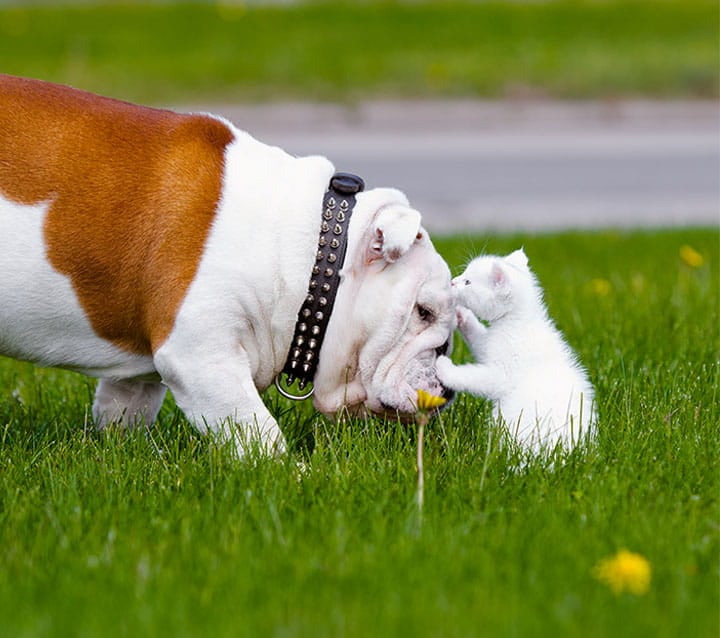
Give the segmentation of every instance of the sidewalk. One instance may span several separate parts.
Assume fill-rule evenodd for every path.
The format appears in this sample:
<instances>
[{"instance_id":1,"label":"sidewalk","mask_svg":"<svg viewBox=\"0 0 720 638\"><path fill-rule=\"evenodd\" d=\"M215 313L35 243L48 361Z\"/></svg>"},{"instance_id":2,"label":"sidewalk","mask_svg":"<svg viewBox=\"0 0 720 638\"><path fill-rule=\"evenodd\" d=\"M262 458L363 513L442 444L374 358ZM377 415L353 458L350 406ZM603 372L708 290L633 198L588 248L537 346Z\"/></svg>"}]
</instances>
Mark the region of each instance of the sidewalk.
<instances>
[{"instance_id":1,"label":"sidewalk","mask_svg":"<svg viewBox=\"0 0 720 638\"><path fill-rule=\"evenodd\" d=\"M424 223L432 232L491 231L535 231L576 228L720 225L720 108L712 101L524 102L445 101L423 102L397 102L387 101L348 106L301 104L183 107L178 110L204 110L221 114L263 141L281 146L293 154L324 154L340 169L361 174L369 186L392 185L405 191L413 204L423 212Z\"/></svg>"}]
</instances>

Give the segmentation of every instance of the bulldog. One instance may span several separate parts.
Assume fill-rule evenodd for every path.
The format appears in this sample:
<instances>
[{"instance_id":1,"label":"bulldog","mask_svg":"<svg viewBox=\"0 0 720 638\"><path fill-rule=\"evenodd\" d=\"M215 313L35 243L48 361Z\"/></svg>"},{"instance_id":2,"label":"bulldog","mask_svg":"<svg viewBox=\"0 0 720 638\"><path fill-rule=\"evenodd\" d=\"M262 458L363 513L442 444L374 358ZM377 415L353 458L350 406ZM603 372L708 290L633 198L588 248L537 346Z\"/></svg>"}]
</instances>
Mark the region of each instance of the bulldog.
<instances>
[{"instance_id":1,"label":"bulldog","mask_svg":"<svg viewBox=\"0 0 720 638\"><path fill-rule=\"evenodd\" d=\"M323 214L331 214L329 238L338 226L327 202L335 168L321 156L297 157L260 142L220 117L148 108L49 83L0 75L0 354L42 365L71 369L99 378L92 410L96 425L150 423L156 418L167 388L190 421L201 431L236 441L240 455L252 444L277 453L286 449L282 432L259 394L273 383L295 353L295 367L314 357L313 406L330 417L346 407L350 412L412 417L418 389L449 397L436 374L436 357L448 353L456 321L449 268L434 248L417 212L400 191L384 187L350 194L353 212L346 229L344 262L323 253ZM313 293L313 275L319 271L337 270L338 283L331 311L326 307L323 343L314 338L314 352L301 352L304 303Z\"/></svg>"}]
</instances>

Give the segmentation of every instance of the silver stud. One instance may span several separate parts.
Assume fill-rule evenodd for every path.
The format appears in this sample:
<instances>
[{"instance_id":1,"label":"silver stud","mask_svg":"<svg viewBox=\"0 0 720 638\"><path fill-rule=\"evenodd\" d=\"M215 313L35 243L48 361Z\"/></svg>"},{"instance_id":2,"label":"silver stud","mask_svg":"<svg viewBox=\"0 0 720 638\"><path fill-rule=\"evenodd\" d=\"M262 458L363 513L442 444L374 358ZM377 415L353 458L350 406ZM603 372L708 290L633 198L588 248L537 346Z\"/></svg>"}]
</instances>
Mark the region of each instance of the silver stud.
<instances>
[{"instance_id":1,"label":"silver stud","mask_svg":"<svg viewBox=\"0 0 720 638\"><path fill-rule=\"evenodd\" d=\"M330 289L330 284L328 283L324 283L321 287L322 292L328 292Z\"/></svg>"},{"instance_id":2,"label":"silver stud","mask_svg":"<svg viewBox=\"0 0 720 638\"><path fill-rule=\"evenodd\" d=\"M302 366L304 373L308 373L310 371L311 365L308 363L306 363Z\"/></svg>"},{"instance_id":3,"label":"silver stud","mask_svg":"<svg viewBox=\"0 0 720 638\"><path fill-rule=\"evenodd\" d=\"M317 275L320 273L320 269L318 265L315 265L312 270L313 275Z\"/></svg>"},{"instance_id":4,"label":"silver stud","mask_svg":"<svg viewBox=\"0 0 720 638\"><path fill-rule=\"evenodd\" d=\"M319 238L319 242L318 242L320 247L325 247L327 243L327 241L326 237L322 236Z\"/></svg>"},{"instance_id":5,"label":"silver stud","mask_svg":"<svg viewBox=\"0 0 720 638\"><path fill-rule=\"evenodd\" d=\"M324 275L327 277L332 277L334 273L334 271L332 268L328 268L324 271Z\"/></svg>"},{"instance_id":6,"label":"silver stud","mask_svg":"<svg viewBox=\"0 0 720 638\"><path fill-rule=\"evenodd\" d=\"M323 312L319 311L315 313L315 319L318 321L322 321L324 317L324 316Z\"/></svg>"},{"instance_id":7,"label":"silver stud","mask_svg":"<svg viewBox=\"0 0 720 638\"><path fill-rule=\"evenodd\" d=\"M333 230L333 233L336 235L341 235L343 231L342 226L339 225L341 224L336 224Z\"/></svg>"},{"instance_id":8,"label":"silver stud","mask_svg":"<svg viewBox=\"0 0 720 638\"><path fill-rule=\"evenodd\" d=\"M314 301L314 295L310 294L308 294L306 298L306 303L308 304L312 304Z\"/></svg>"},{"instance_id":9,"label":"silver stud","mask_svg":"<svg viewBox=\"0 0 720 638\"><path fill-rule=\"evenodd\" d=\"M346 211L347 210L349 205L347 200L345 200L343 199L340 204L340 207L342 211Z\"/></svg>"},{"instance_id":10,"label":"silver stud","mask_svg":"<svg viewBox=\"0 0 720 638\"><path fill-rule=\"evenodd\" d=\"M338 248L340 242L339 241L337 238L333 238L330 243L330 247L334 249Z\"/></svg>"},{"instance_id":11,"label":"silver stud","mask_svg":"<svg viewBox=\"0 0 720 638\"><path fill-rule=\"evenodd\" d=\"M333 215L332 210L329 208L325 210L323 214L324 219L328 220L332 219Z\"/></svg>"},{"instance_id":12,"label":"silver stud","mask_svg":"<svg viewBox=\"0 0 720 638\"><path fill-rule=\"evenodd\" d=\"M337 255L333 253L329 254L327 260L329 263L333 263L336 261L337 257Z\"/></svg>"},{"instance_id":13,"label":"silver stud","mask_svg":"<svg viewBox=\"0 0 720 638\"><path fill-rule=\"evenodd\" d=\"M345 214L343 211L339 211L336 216L336 220L339 222L344 222L346 218Z\"/></svg>"},{"instance_id":14,"label":"silver stud","mask_svg":"<svg viewBox=\"0 0 720 638\"><path fill-rule=\"evenodd\" d=\"M311 351L309 351L305 353L305 359L308 363L309 362L313 359L314 355L315 354Z\"/></svg>"},{"instance_id":15,"label":"silver stud","mask_svg":"<svg viewBox=\"0 0 720 638\"><path fill-rule=\"evenodd\" d=\"M336 200L332 197L331 196L328 200L327 205L329 209L334 209L336 205Z\"/></svg>"},{"instance_id":16,"label":"silver stud","mask_svg":"<svg viewBox=\"0 0 720 638\"><path fill-rule=\"evenodd\" d=\"M297 337L296 341L296 345L298 346L302 346L305 340L305 338L301 335Z\"/></svg>"},{"instance_id":17,"label":"silver stud","mask_svg":"<svg viewBox=\"0 0 720 638\"><path fill-rule=\"evenodd\" d=\"M290 364L290 368L293 370L297 368L298 364L298 361L296 360L292 360Z\"/></svg>"},{"instance_id":18,"label":"silver stud","mask_svg":"<svg viewBox=\"0 0 720 638\"><path fill-rule=\"evenodd\" d=\"M327 302L327 298L325 297L320 297L318 301L320 306L322 307L326 306Z\"/></svg>"},{"instance_id":19,"label":"silver stud","mask_svg":"<svg viewBox=\"0 0 720 638\"><path fill-rule=\"evenodd\" d=\"M321 261L324 257L324 253L322 251L318 251L316 255L316 259L317 261Z\"/></svg>"},{"instance_id":20,"label":"silver stud","mask_svg":"<svg viewBox=\"0 0 720 638\"><path fill-rule=\"evenodd\" d=\"M321 226L321 232L323 233L327 233L329 230L329 225L326 223L328 222L323 222Z\"/></svg>"},{"instance_id":21,"label":"silver stud","mask_svg":"<svg viewBox=\"0 0 720 638\"><path fill-rule=\"evenodd\" d=\"M310 349L315 349L317 345L317 340L311 338L308 345Z\"/></svg>"},{"instance_id":22,"label":"silver stud","mask_svg":"<svg viewBox=\"0 0 720 638\"><path fill-rule=\"evenodd\" d=\"M313 290L317 287L317 281L315 280L311 280L309 287L312 291Z\"/></svg>"},{"instance_id":23,"label":"silver stud","mask_svg":"<svg viewBox=\"0 0 720 638\"><path fill-rule=\"evenodd\" d=\"M304 308L302 312L302 316L305 318L309 318L311 314L311 310L308 308Z\"/></svg>"},{"instance_id":24,"label":"silver stud","mask_svg":"<svg viewBox=\"0 0 720 638\"><path fill-rule=\"evenodd\" d=\"M313 335L317 336L320 332L320 330L319 326L315 326L317 325L313 326L311 331Z\"/></svg>"},{"instance_id":25,"label":"silver stud","mask_svg":"<svg viewBox=\"0 0 720 638\"><path fill-rule=\"evenodd\" d=\"M299 348L296 348L293 352L293 359L299 359L300 356L302 352Z\"/></svg>"},{"instance_id":26,"label":"silver stud","mask_svg":"<svg viewBox=\"0 0 720 638\"><path fill-rule=\"evenodd\" d=\"M298 330L302 333L306 332L307 330L307 324L303 322L298 326Z\"/></svg>"}]
</instances>

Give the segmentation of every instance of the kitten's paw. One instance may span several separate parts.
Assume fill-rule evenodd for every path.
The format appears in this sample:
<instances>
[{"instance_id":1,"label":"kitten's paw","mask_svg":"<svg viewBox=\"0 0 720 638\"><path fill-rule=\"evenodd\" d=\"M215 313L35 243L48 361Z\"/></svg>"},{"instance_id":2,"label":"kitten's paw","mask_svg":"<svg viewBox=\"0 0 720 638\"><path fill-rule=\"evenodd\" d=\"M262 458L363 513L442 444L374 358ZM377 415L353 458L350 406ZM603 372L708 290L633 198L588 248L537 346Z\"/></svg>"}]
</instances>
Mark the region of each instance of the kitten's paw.
<instances>
[{"instance_id":1,"label":"kitten's paw","mask_svg":"<svg viewBox=\"0 0 720 638\"><path fill-rule=\"evenodd\" d=\"M449 388L453 389L456 384L456 367L449 357L442 355L437 358L436 365L436 370L438 378L443 385Z\"/></svg>"},{"instance_id":2,"label":"kitten's paw","mask_svg":"<svg viewBox=\"0 0 720 638\"><path fill-rule=\"evenodd\" d=\"M459 306L456 311L458 322L458 328L471 347L477 346L476 341L483 338L488 328L479 321L472 311L465 307Z\"/></svg>"},{"instance_id":3,"label":"kitten's paw","mask_svg":"<svg viewBox=\"0 0 720 638\"><path fill-rule=\"evenodd\" d=\"M466 326L475 320L475 317L471 310L464 306L458 306L456 310L457 318L458 328L462 328Z\"/></svg>"}]
</instances>

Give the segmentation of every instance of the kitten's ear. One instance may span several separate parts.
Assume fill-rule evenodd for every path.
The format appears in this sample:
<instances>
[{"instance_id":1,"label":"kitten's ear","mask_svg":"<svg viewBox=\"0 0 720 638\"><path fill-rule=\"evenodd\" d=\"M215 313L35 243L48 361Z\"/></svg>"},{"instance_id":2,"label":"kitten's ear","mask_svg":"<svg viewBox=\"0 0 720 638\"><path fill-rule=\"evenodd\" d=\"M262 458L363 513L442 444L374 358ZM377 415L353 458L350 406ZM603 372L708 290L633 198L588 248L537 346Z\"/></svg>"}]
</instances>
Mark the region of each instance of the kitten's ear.
<instances>
[{"instance_id":1,"label":"kitten's ear","mask_svg":"<svg viewBox=\"0 0 720 638\"><path fill-rule=\"evenodd\" d=\"M496 260L491 267L490 276L490 281L494 289L501 291L506 290L509 286L509 280L504 265L501 260Z\"/></svg>"},{"instance_id":2,"label":"kitten's ear","mask_svg":"<svg viewBox=\"0 0 720 638\"><path fill-rule=\"evenodd\" d=\"M505 257L505 260L511 265L519 269L523 270L528 268L528 259L525 253L523 248L520 248Z\"/></svg>"}]
</instances>

